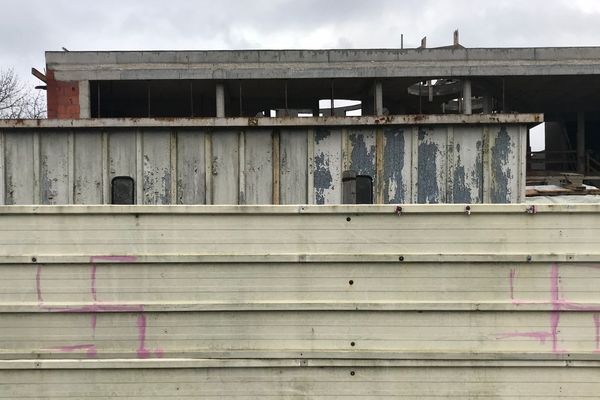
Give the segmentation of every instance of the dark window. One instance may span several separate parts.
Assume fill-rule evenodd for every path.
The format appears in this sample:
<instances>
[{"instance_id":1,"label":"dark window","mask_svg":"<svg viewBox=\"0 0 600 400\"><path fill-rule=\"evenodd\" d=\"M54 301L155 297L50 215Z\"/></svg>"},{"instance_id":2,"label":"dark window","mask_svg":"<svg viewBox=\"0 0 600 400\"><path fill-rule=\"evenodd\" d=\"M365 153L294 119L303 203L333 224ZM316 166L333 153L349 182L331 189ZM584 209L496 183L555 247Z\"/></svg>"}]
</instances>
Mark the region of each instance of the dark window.
<instances>
[{"instance_id":1,"label":"dark window","mask_svg":"<svg viewBox=\"0 0 600 400\"><path fill-rule=\"evenodd\" d=\"M112 195L111 200L111 204L130 205L135 204L135 184L133 178L126 176L119 176L113 178L111 182Z\"/></svg>"},{"instance_id":2,"label":"dark window","mask_svg":"<svg viewBox=\"0 0 600 400\"><path fill-rule=\"evenodd\" d=\"M373 204L373 180L371 176L365 175L356 175L356 204Z\"/></svg>"},{"instance_id":3,"label":"dark window","mask_svg":"<svg viewBox=\"0 0 600 400\"><path fill-rule=\"evenodd\" d=\"M359 175L354 171L350 170L348 171L344 171L342 175L342 200L343 204L373 204L373 180L371 176L365 175Z\"/></svg>"}]
</instances>

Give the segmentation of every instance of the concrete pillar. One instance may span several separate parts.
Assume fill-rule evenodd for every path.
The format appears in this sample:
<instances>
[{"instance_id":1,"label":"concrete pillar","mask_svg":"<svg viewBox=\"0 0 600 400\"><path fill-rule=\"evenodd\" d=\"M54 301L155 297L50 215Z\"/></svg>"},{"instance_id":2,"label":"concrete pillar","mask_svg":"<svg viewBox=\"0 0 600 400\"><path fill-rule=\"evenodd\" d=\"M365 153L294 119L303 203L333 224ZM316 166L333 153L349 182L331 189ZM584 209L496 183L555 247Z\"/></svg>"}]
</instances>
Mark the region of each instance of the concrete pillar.
<instances>
[{"instance_id":1,"label":"concrete pillar","mask_svg":"<svg viewBox=\"0 0 600 400\"><path fill-rule=\"evenodd\" d=\"M472 114L472 100L471 81L467 79L466 78L463 82L463 113L468 115Z\"/></svg>"},{"instance_id":2,"label":"concrete pillar","mask_svg":"<svg viewBox=\"0 0 600 400\"><path fill-rule=\"evenodd\" d=\"M577 168L578 172L582 174L585 173L586 167L585 142L585 116L584 112L577 112L577 136L576 140L577 146Z\"/></svg>"},{"instance_id":3,"label":"concrete pillar","mask_svg":"<svg viewBox=\"0 0 600 400\"><path fill-rule=\"evenodd\" d=\"M380 81L376 81L375 83L374 90L374 94L375 114L379 116L383 114L383 93L382 82Z\"/></svg>"},{"instance_id":4,"label":"concrete pillar","mask_svg":"<svg viewBox=\"0 0 600 400\"><path fill-rule=\"evenodd\" d=\"M225 93L224 84L222 83L217 83L216 86L216 117L222 118L225 117Z\"/></svg>"},{"instance_id":5,"label":"concrete pillar","mask_svg":"<svg viewBox=\"0 0 600 400\"><path fill-rule=\"evenodd\" d=\"M91 118L91 114L90 91L90 85L88 79L83 81L79 81L79 99L80 113L79 117L82 119L86 119Z\"/></svg>"}]
</instances>

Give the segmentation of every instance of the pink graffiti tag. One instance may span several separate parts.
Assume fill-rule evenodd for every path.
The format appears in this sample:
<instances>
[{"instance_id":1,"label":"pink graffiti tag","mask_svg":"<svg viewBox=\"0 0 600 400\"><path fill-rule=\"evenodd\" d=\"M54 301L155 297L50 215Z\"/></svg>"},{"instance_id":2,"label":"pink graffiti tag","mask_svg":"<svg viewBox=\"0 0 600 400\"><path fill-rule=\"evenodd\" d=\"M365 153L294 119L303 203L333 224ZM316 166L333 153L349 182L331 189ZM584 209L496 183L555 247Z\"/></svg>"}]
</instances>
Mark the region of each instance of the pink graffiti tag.
<instances>
[{"instance_id":1,"label":"pink graffiti tag","mask_svg":"<svg viewBox=\"0 0 600 400\"><path fill-rule=\"evenodd\" d=\"M50 312L73 313L91 313L91 325L93 338L95 337L97 321L97 313L108 312L135 312L140 313L137 318L138 340L138 345L137 354L139 358L147 358L151 356L151 351L146 348L146 316L143 314L144 308L142 304L125 305L119 304L103 304L98 300L96 284L97 261L114 262L134 262L137 258L133 256L92 256L90 259L91 266L90 279L90 291L93 302L92 304L78 307L65 307L51 306L44 304L41 285L42 264L38 265L36 273L36 290L39 307ZM86 350L87 357L95 357L97 353L96 345L92 344L73 344L75 345L61 346L52 349L62 352L72 352L78 350ZM156 349L154 352L157 357L162 357L164 353L162 349Z\"/></svg>"},{"instance_id":2,"label":"pink graffiti tag","mask_svg":"<svg viewBox=\"0 0 600 400\"><path fill-rule=\"evenodd\" d=\"M146 318L144 314L139 314L137 319L138 335L138 341L139 345L137 350L137 354L139 358L149 358L150 354L149 350L145 347L146 333Z\"/></svg>"},{"instance_id":3,"label":"pink graffiti tag","mask_svg":"<svg viewBox=\"0 0 600 400\"><path fill-rule=\"evenodd\" d=\"M60 346L53 349L57 350L61 352L72 352L78 350L86 350L86 354L90 357L95 357L97 353L97 350L95 345L91 344L80 344L76 345L66 346Z\"/></svg>"},{"instance_id":4,"label":"pink graffiti tag","mask_svg":"<svg viewBox=\"0 0 600 400\"><path fill-rule=\"evenodd\" d=\"M577 311L592 311L600 312L600 307L596 306L590 306L567 301L561 297L559 266L556 264L552 264L550 272L550 302L530 301L524 301L515 299L514 294L514 285L516 274L515 269L511 269L509 273L509 280L510 296L511 300L514 305L531 304L551 304L551 309L549 319L549 329L545 331L512 332L499 334L496 338L501 339L517 337L525 337L532 338L544 343L550 338L552 342L552 351L556 353L566 352L558 346L559 325L561 312L566 310ZM600 353L600 317L598 313L593 315L595 327L595 351Z\"/></svg>"}]
</instances>

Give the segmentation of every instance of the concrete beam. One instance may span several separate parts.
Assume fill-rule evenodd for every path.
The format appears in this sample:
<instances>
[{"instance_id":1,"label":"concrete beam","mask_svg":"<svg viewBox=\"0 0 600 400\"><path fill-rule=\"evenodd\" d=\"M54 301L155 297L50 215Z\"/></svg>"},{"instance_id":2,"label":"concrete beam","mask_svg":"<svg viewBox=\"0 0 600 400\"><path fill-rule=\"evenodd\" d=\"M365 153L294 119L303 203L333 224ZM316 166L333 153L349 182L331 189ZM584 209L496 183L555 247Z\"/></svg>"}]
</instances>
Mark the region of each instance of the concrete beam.
<instances>
[{"instance_id":1,"label":"concrete beam","mask_svg":"<svg viewBox=\"0 0 600 400\"><path fill-rule=\"evenodd\" d=\"M411 77L427 78L471 76L576 75L600 74L600 47L580 47L576 48L490 48L468 49L461 48L421 49L315 50L231 51L87 52L46 52L47 67L55 71L55 79L60 80L158 79L282 79L305 78L366 78Z\"/></svg>"},{"instance_id":2,"label":"concrete beam","mask_svg":"<svg viewBox=\"0 0 600 400\"><path fill-rule=\"evenodd\" d=\"M0 129L30 129L34 128L47 129L96 128L153 128L176 127L204 127L208 128L219 127L295 127L340 126L398 125L414 125L483 124L493 125L500 124L537 124L543 122L543 114L477 114L473 115L451 114L434 114L432 115L401 115L346 117L295 117L273 118L268 117L204 118L108 118L86 119L43 119L27 120L23 119L11 120L0 120Z\"/></svg>"}]
</instances>

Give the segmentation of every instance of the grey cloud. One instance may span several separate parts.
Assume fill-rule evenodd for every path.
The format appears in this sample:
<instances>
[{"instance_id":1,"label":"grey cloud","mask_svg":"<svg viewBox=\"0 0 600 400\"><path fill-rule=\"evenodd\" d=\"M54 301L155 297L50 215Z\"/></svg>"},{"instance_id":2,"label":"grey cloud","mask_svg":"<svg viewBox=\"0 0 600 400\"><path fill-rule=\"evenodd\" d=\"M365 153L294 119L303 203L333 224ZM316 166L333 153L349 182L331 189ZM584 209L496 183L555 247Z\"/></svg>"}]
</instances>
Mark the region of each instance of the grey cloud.
<instances>
[{"instance_id":1,"label":"grey cloud","mask_svg":"<svg viewBox=\"0 0 600 400\"><path fill-rule=\"evenodd\" d=\"M55 0L51 1L31 0L26 3L19 0L2 1L2 23L0 29L0 67L13 66L22 77L28 76L30 66L43 67L45 50L58 50L63 46L73 50L146 49L187 49L305 47L319 48L330 47L400 47L400 34L405 34L405 46L418 46L421 37L427 35L430 47L450 44L453 29L460 28L461 42L468 47L588 45L600 45L600 32L597 28L598 14L585 13L569 0L544 1L540 0L515 1L497 0L493 2L469 0L440 1L428 0L348 0L344 1L306 0L253 0L221 1L147 0L143 1L121 0L87 1Z\"/></svg>"}]
</instances>

